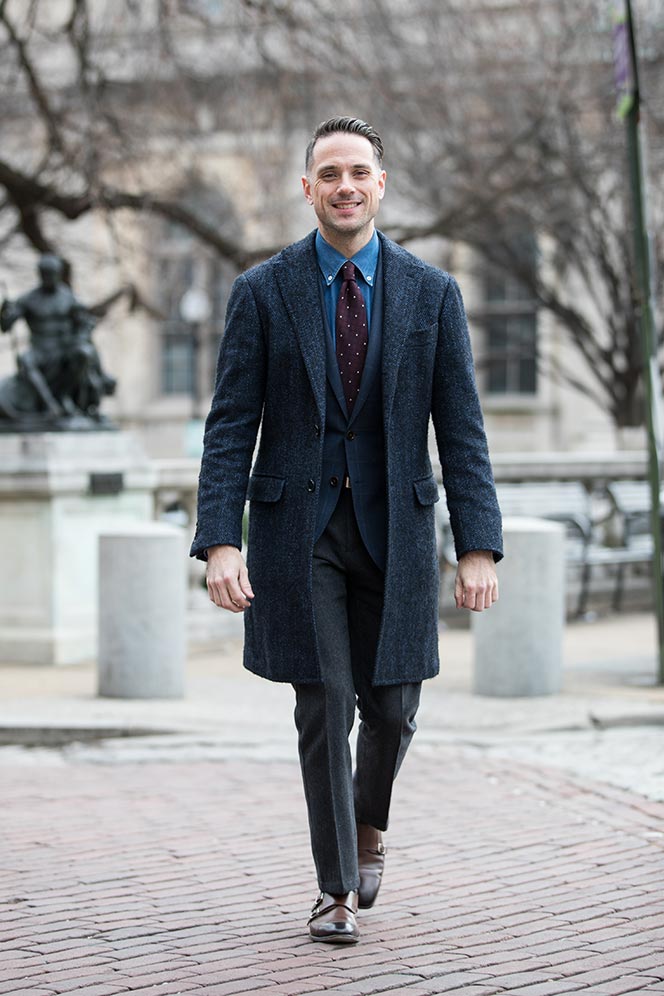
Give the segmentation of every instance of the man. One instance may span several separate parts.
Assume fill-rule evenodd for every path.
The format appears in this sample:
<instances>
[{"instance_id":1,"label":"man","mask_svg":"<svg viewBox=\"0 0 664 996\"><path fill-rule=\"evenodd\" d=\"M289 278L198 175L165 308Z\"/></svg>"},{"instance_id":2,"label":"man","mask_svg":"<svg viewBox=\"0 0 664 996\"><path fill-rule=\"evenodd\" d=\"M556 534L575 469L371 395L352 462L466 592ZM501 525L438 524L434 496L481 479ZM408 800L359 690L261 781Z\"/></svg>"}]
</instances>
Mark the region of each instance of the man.
<instances>
[{"instance_id":1,"label":"man","mask_svg":"<svg viewBox=\"0 0 664 996\"><path fill-rule=\"evenodd\" d=\"M294 684L301 767L320 893L308 924L311 939L335 943L358 941L357 909L374 904L386 856L381 834L387 827L392 784L414 732L421 682L438 672L437 628L438 586L434 509L439 494L428 455L428 424L433 419L459 564L455 588L456 605L479 612L498 598L494 561L501 557L500 521L475 385L465 317L458 287L450 276L427 265L376 232L374 222L386 185L381 139L369 124L353 118L334 118L319 125L307 150L303 191L318 220L317 231L239 277L231 294L214 398L207 422L199 491L199 520L191 554L208 558L207 583L211 601L232 612L245 612L245 666L259 675ZM244 496L250 499L247 567L240 553ZM354 778L348 741L357 703L360 717ZM259 424L261 440L251 476L250 467Z\"/></svg>"}]
</instances>

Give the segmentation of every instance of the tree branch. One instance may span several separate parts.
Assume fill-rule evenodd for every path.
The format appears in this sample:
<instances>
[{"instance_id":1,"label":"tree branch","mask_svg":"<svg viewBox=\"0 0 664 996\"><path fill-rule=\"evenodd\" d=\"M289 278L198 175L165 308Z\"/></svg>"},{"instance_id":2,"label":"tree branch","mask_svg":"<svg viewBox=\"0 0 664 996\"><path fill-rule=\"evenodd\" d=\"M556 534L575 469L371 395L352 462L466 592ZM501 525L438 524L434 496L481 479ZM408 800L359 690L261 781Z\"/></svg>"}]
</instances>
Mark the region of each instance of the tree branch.
<instances>
[{"instance_id":1,"label":"tree branch","mask_svg":"<svg viewBox=\"0 0 664 996\"><path fill-rule=\"evenodd\" d=\"M52 246L45 248L46 242L38 223L39 209L51 208L71 221L99 207L111 211L126 209L136 212L151 213L178 223L240 269L256 259L263 258L274 250L268 249L249 252L222 234L204 219L180 203L147 192L135 193L104 185L93 194L88 191L82 194L64 194L49 185L16 170L7 163L0 160L0 182L6 189L9 197L18 210L27 227L23 229L32 244L41 251L53 251Z\"/></svg>"},{"instance_id":2,"label":"tree branch","mask_svg":"<svg viewBox=\"0 0 664 996\"><path fill-rule=\"evenodd\" d=\"M34 102L46 127L52 146L66 158L66 148L60 132L60 121L59 116L51 106L46 90L28 54L27 46L19 36L12 22L7 15L5 3L0 6L0 21L5 27L19 60L20 65L27 79L30 92Z\"/></svg>"}]
</instances>

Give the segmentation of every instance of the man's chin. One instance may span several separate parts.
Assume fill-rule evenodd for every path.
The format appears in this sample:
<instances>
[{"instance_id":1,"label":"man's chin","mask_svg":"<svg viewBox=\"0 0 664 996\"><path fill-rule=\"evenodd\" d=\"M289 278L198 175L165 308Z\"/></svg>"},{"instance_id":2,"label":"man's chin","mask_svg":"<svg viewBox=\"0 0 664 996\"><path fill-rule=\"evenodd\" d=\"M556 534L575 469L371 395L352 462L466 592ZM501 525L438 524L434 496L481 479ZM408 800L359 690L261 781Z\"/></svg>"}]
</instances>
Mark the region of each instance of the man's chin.
<instances>
[{"instance_id":1,"label":"man's chin","mask_svg":"<svg viewBox=\"0 0 664 996\"><path fill-rule=\"evenodd\" d=\"M328 220L327 227L336 233L348 236L356 235L367 229L371 222L365 218L361 220L348 217L350 218L335 218Z\"/></svg>"}]
</instances>

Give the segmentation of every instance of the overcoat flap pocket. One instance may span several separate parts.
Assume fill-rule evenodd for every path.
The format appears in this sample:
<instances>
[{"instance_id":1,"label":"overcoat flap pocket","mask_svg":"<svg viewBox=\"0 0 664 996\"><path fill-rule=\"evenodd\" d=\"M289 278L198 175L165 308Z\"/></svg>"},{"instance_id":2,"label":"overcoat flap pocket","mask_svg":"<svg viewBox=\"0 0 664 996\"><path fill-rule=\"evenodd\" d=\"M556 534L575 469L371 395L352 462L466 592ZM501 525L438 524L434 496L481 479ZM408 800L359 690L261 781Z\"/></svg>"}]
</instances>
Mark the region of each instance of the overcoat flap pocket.
<instances>
[{"instance_id":1,"label":"overcoat flap pocket","mask_svg":"<svg viewBox=\"0 0 664 996\"><path fill-rule=\"evenodd\" d=\"M431 505L437 502L440 496L437 483L433 475L429 475L428 477L417 480L413 482L414 489L418 500L421 505Z\"/></svg>"},{"instance_id":2,"label":"overcoat flap pocket","mask_svg":"<svg viewBox=\"0 0 664 996\"><path fill-rule=\"evenodd\" d=\"M284 478L261 475L252 475L249 480L247 492L247 497L250 501L271 502L276 502L281 498L283 491L285 482Z\"/></svg>"}]
</instances>

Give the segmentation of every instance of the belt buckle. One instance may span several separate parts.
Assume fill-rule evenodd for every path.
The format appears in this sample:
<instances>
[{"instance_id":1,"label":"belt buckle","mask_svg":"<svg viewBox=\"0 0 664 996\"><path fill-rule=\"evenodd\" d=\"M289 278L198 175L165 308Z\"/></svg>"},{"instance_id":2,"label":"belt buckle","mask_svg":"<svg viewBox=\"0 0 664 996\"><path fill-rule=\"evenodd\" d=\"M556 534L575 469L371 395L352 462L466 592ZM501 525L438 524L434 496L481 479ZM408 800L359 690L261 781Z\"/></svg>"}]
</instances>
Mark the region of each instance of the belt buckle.
<instances>
[{"instance_id":1,"label":"belt buckle","mask_svg":"<svg viewBox=\"0 0 664 996\"><path fill-rule=\"evenodd\" d=\"M344 488L351 489L351 481L349 475L345 475L344 480L344 485L343 483Z\"/></svg>"}]
</instances>

